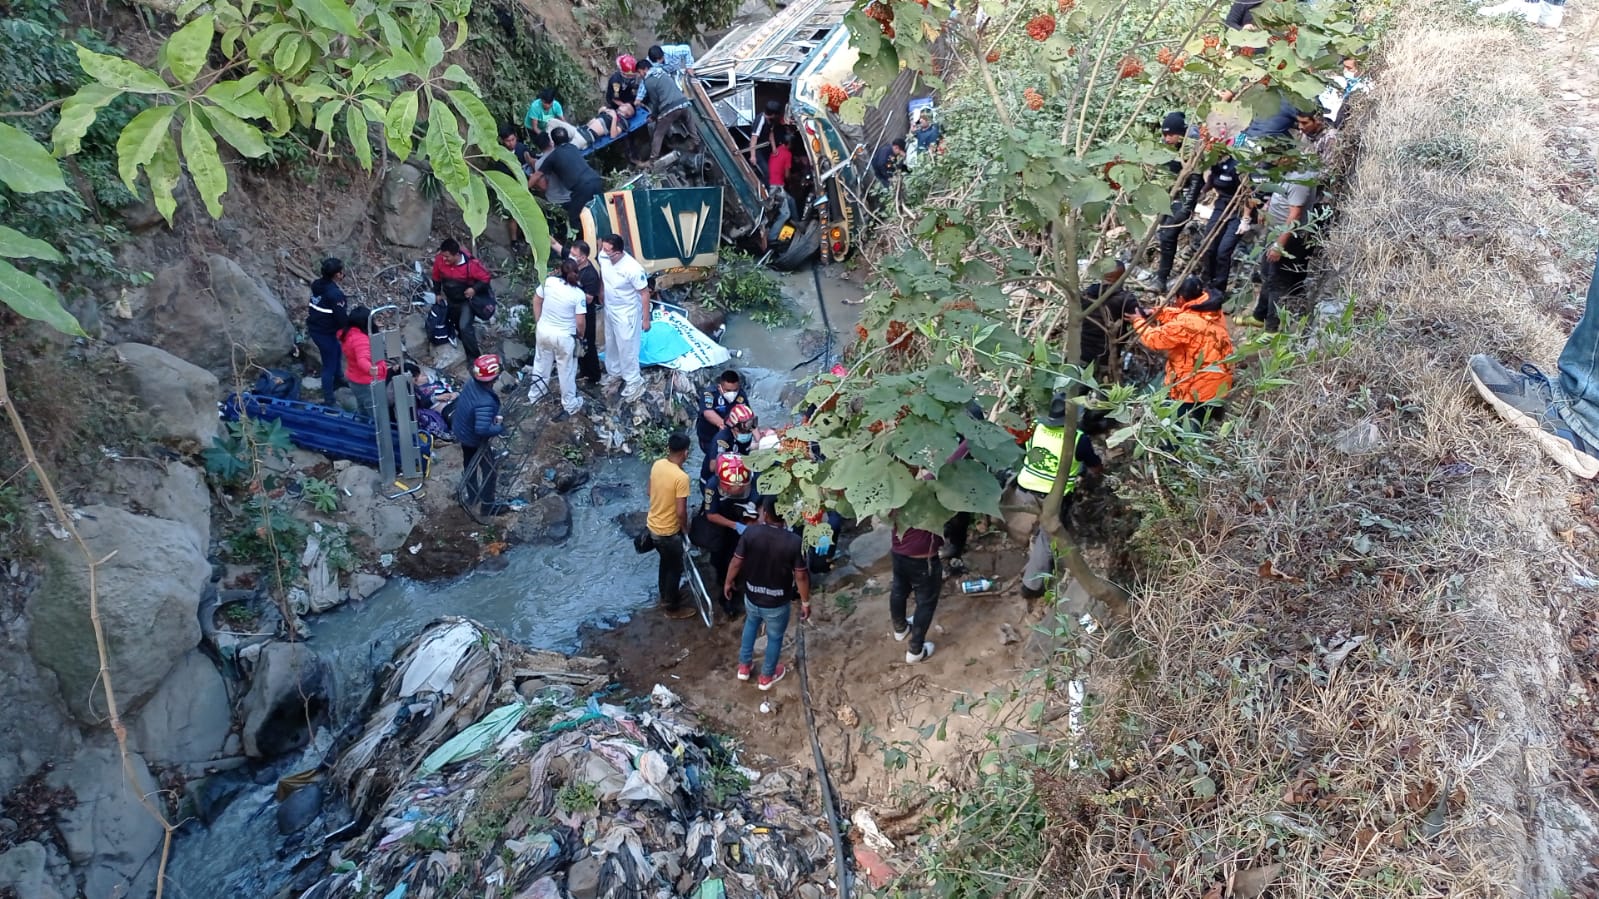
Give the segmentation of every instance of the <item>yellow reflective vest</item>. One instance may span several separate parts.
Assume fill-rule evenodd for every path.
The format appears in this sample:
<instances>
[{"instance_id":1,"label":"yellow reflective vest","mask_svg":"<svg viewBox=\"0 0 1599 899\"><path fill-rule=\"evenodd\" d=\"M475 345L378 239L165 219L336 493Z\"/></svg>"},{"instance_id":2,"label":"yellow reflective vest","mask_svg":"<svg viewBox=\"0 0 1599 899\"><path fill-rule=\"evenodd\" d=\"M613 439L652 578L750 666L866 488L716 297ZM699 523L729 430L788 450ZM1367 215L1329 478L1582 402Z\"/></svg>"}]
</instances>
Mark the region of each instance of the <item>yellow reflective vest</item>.
<instances>
[{"instance_id":1,"label":"yellow reflective vest","mask_svg":"<svg viewBox=\"0 0 1599 899\"><path fill-rule=\"evenodd\" d=\"M1022 468L1017 478L1017 484L1020 488L1041 494L1048 494L1052 488L1063 454L1070 452L1071 460L1068 479L1064 488L1064 494L1070 494L1078 482L1082 463L1076 457L1076 444L1083 434L1078 430L1068 451L1066 444L1066 433L1064 428L1038 424L1028 442Z\"/></svg>"}]
</instances>

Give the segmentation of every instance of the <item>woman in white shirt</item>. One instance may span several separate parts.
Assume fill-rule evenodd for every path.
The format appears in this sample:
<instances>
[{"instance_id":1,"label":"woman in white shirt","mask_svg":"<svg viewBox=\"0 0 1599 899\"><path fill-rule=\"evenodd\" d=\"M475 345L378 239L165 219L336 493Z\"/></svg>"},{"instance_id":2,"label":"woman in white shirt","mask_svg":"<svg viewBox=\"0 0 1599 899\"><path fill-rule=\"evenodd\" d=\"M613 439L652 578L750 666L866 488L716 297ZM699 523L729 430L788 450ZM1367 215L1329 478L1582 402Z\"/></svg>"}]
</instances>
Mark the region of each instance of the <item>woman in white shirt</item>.
<instances>
[{"instance_id":1,"label":"woman in white shirt","mask_svg":"<svg viewBox=\"0 0 1599 899\"><path fill-rule=\"evenodd\" d=\"M535 337L534 376L528 395L529 403L538 403L549 391L549 378L553 369L559 381L562 411L552 418L559 422L580 410L584 404L576 389L576 380L578 335L584 332L586 298L579 285L579 270L576 263L569 259L563 261L536 291L533 300L533 311L536 321Z\"/></svg>"}]
</instances>

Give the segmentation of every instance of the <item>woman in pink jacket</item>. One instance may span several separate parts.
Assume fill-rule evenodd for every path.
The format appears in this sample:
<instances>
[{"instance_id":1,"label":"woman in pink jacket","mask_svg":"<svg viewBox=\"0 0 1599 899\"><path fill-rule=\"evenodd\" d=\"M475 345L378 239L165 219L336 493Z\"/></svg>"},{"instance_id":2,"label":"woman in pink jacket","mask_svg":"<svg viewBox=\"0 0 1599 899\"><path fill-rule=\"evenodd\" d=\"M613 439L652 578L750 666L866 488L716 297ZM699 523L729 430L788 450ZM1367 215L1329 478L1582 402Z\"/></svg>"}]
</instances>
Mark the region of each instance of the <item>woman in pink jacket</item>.
<instances>
[{"instance_id":1,"label":"woman in pink jacket","mask_svg":"<svg viewBox=\"0 0 1599 899\"><path fill-rule=\"evenodd\" d=\"M348 312L348 326L338 332L338 337L343 353L346 377L356 397L360 414L372 419L375 403L371 387L373 383L385 384L388 376L388 367L386 361L379 361L374 366L371 354L370 340L367 331L370 320L370 312L366 307L358 306Z\"/></svg>"}]
</instances>

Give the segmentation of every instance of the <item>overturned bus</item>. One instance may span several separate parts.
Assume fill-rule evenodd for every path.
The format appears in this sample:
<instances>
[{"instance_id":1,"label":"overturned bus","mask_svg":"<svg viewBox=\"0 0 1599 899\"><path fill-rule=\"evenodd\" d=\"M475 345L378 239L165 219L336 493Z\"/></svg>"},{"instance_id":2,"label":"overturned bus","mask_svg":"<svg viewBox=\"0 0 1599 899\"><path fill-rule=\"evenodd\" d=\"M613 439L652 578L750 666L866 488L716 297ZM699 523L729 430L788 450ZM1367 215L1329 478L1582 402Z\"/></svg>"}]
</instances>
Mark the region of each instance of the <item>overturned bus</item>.
<instances>
[{"instance_id":1,"label":"overturned bus","mask_svg":"<svg viewBox=\"0 0 1599 899\"><path fill-rule=\"evenodd\" d=\"M864 220L864 195L870 160L878 145L904 133L907 124L906 101L916 86L916 73L904 71L862 126L847 126L830 110L826 97L839 91L858 92L853 70L857 57L844 22L853 0L799 0L768 20L737 28L690 67L684 79L707 169L713 170L724 189L723 236L763 256L777 269L794 269L820 253L823 261L840 260L851 254L860 238ZM782 191L768 185L769 125L780 120L794 160ZM770 109L782 110L778 117L765 115Z\"/></svg>"}]
</instances>

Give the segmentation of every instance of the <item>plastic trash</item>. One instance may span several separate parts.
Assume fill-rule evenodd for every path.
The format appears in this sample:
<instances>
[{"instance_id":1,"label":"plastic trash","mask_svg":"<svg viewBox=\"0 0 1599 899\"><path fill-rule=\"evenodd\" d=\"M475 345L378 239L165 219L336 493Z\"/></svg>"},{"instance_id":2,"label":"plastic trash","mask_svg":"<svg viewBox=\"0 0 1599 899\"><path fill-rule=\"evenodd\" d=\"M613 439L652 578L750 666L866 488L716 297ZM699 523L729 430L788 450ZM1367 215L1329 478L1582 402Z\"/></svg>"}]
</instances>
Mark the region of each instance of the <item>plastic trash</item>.
<instances>
[{"instance_id":1,"label":"plastic trash","mask_svg":"<svg viewBox=\"0 0 1599 899\"><path fill-rule=\"evenodd\" d=\"M446 742L424 759L418 773L422 777L433 773L452 763L475 756L492 746L514 729L526 714L526 706L518 702L495 709L481 720L467 728Z\"/></svg>"}]
</instances>

